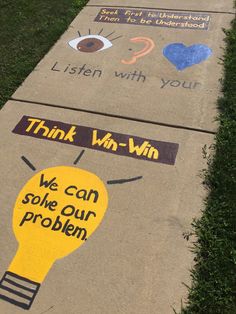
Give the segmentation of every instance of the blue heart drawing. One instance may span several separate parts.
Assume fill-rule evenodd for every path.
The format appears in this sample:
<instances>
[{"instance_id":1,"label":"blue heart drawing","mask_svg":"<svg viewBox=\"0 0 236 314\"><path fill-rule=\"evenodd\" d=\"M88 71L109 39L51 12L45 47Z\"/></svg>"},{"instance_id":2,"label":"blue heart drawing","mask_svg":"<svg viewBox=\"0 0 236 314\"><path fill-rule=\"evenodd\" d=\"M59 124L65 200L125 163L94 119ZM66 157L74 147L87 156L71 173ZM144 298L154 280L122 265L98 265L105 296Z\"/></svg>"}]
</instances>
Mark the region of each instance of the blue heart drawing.
<instances>
[{"instance_id":1,"label":"blue heart drawing","mask_svg":"<svg viewBox=\"0 0 236 314\"><path fill-rule=\"evenodd\" d=\"M198 64L204 61L209 58L212 54L212 50L207 46L202 44L195 44L191 46L188 47L181 43L174 43L169 45L168 45L163 49L163 53L166 58L173 64L174 64L177 69L181 71L188 67Z\"/></svg>"}]
</instances>

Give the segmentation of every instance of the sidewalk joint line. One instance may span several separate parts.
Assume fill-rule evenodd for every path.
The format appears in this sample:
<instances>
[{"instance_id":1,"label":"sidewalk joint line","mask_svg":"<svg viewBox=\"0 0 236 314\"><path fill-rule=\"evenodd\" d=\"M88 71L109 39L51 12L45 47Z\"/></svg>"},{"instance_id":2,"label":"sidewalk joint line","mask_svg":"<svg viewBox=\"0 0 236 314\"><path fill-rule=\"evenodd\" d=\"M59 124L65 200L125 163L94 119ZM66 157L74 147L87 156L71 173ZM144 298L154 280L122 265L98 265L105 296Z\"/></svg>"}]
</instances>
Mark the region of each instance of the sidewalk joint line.
<instances>
[{"instance_id":1,"label":"sidewalk joint line","mask_svg":"<svg viewBox=\"0 0 236 314\"><path fill-rule=\"evenodd\" d=\"M89 4L85 6L88 7L106 8L125 8L138 9L155 10L171 11L178 12L182 11L183 12L194 12L207 13L222 14L226 14L235 15L235 12L217 11L199 10L181 9L160 8L143 7L125 6L121 6L115 5L111 6L101 5L95 5Z\"/></svg>"},{"instance_id":2,"label":"sidewalk joint line","mask_svg":"<svg viewBox=\"0 0 236 314\"><path fill-rule=\"evenodd\" d=\"M171 124L149 120L146 120L138 118L134 118L125 116L121 116L116 114L112 114L95 111L79 108L68 107L52 104L34 101L25 100L13 98L12 97L8 100L16 101L17 102L33 104L61 109L74 111L88 113L92 114L97 115L114 118L132 121L135 122L157 125L170 128L186 130L202 133L211 134L215 134L218 132L204 129L201 129L190 127L179 125Z\"/></svg>"}]
</instances>

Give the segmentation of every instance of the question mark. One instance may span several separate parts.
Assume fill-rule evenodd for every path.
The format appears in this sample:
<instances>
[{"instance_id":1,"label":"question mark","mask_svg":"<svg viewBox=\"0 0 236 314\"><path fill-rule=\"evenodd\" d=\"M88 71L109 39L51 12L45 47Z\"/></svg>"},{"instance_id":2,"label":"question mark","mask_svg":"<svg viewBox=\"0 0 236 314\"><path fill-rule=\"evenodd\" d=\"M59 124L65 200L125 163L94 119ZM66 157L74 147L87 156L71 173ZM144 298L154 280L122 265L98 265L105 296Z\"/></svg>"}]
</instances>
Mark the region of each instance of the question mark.
<instances>
[{"instance_id":1,"label":"question mark","mask_svg":"<svg viewBox=\"0 0 236 314\"><path fill-rule=\"evenodd\" d=\"M145 44L144 48L141 50L137 52L134 52L132 57L131 60L121 60L122 63L130 65L131 64L135 64L138 58L140 58L148 54L154 49L155 45L152 39L151 39L147 37L134 37L136 38L131 38L130 41L134 43L138 43L140 42Z\"/></svg>"}]
</instances>

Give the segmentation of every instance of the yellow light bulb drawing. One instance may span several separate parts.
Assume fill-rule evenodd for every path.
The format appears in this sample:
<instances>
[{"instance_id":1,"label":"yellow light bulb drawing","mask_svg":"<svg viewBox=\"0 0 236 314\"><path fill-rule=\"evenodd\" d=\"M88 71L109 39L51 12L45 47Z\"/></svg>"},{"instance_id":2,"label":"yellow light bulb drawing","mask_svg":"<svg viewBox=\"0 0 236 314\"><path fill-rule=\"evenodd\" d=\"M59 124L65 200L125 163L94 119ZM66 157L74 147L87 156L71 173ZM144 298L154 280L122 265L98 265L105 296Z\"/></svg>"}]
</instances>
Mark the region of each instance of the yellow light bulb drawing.
<instances>
[{"instance_id":1,"label":"yellow light bulb drawing","mask_svg":"<svg viewBox=\"0 0 236 314\"><path fill-rule=\"evenodd\" d=\"M38 173L28 181L19 194L15 204L13 219L13 230L19 245L17 252L0 283L0 298L1 298L22 308L26 309L30 308L42 282L55 261L68 255L81 246L96 229L101 222L108 206L108 195L107 190L103 182L93 173L78 168L63 166L46 169Z\"/></svg>"}]
</instances>

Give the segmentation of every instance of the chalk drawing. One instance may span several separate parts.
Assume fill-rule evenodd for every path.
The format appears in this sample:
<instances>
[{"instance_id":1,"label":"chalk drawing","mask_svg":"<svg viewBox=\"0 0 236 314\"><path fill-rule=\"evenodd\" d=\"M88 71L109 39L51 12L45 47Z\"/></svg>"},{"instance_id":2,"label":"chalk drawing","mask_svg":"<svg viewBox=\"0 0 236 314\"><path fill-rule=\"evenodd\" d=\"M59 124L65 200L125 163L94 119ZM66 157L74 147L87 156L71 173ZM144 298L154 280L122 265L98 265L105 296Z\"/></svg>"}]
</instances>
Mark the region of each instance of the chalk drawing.
<instances>
[{"instance_id":1,"label":"chalk drawing","mask_svg":"<svg viewBox=\"0 0 236 314\"><path fill-rule=\"evenodd\" d=\"M33 176L25 185L20 192L17 198L14 209L13 218L13 230L19 245L18 249L7 271L0 282L0 298L22 308L26 309L30 308L38 291L48 272L56 260L65 257L80 247L98 227L103 218L108 206L108 192L102 180L92 173L78 168L66 166L60 166L42 170ZM29 166L31 170L35 171L36 169L28 159L22 156L22 160ZM78 164L81 155L74 161Z\"/></svg>"},{"instance_id":2,"label":"chalk drawing","mask_svg":"<svg viewBox=\"0 0 236 314\"><path fill-rule=\"evenodd\" d=\"M89 34L84 36L81 36L80 32L78 30L79 37L76 38L72 40L68 43L70 47L80 52L87 53L92 53L108 49L112 47L113 46L112 41L113 41L121 37L123 36L119 36L109 39L107 38L111 36L115 33L114 31L105 36L100 35L103 31L103 29L102 28L98 34L91 34L90 28L89 30Z\"/></svg>"},{"instance_id":3,"label":"chalk drawing","mask_svg":"<svg viewBox=\"0 0 236 314\"><path fill-rule=\"evenodd\" d=\"M12 132L18 134L55 142L60 142L66 144L87 148L104 152L133 158L141 160L145 160L151 162L163 163L174 166L179 146L179 144L175 143L154 140L121 133L117 133L112 131L65 123L58 121L51 120L27 116L23 116Z\"/></svg>"},{"instance_id":4,"label":"chalk drawing","mask_svg":"<svg viewBox=\"0 0 236 314\"><path fill-rule=\"evenodd\" d=\"M206 60L212 55L212 51L208 46L201 44L195 44L191 46L187 47L182 43L173 43L169 45L168 45L163 49L163 53L166 58L175 66L177 70L181 71L187 68L200 63Z\"/></svg>"},{"instance_id":5,"label":"chalk drawing","mask_svg":"<svg viewBox=\"0 0 236 314\"><path fill-rule=\"evenodd\" d=\"M211 19L211 15L207 14L188 12L161 11L154 9L150 10L146 9L141 9L119 8L120 9L112 8L102 8L96 17L94 21L104 23L126 24L131 25L139 25L153 27L162 27L182 29L201 30L208 30Z\"/></svg>"},{"instance_id":6,"label":"chalk drawing","mask_svg":"<svg viewBox=\"0 0 236 314\"><path fill-rule=\"evenodd\" d=\"M85 243L101 223L108 207L108 195L107 186L130 184L141 180L144 176L107 180L106 184L94 173L75 167L81 160L84 154L83 149L73 162L74 166L59 166L48 168L38 172L34 164L23 155L21 159L35 174L25 185L20 192L14 206L12 223L14 233L19 245L17 251L4 275L0 281L0 299L4 300L23 309L30 309L41 285L55 261L65 257L76 250ZM170 143L146 139L134 136L81 126L67 124L57 121L43 120L24 116L12 132L18 134L30 136L28 132L32 131L33 137L56 141L60 140L64 143L93 149L134 158L174 165L179 145L175 143ZM37 134L42 129L41 136Z\"/></svg>"},{"instance_id":7,"label":"chalk drawing","mask_svg":"<svg viewBox=\"0 0 236 314\"><path fill-rule=\"evenodd\" d=\"M103 218L108 206L108 194L106 186L101 179L91 172L86 171L82 169L69 166L59 166L45 169L37 173L27 182L18 195L15 205L13 215L13 230L16 238L19 244L18 249L10 265L0 281L0 299L4 300L23 309L29 310L30 309L44 279L56 260L63 258L79 248L99 226ZM108 180L106 185L112 185L130 183L142 179L142 175L137 177L125 179ZM28 158L22 155L21 159L32 171L36 171L36 168ZM78 164L86 151L82 150L74 162L74 166Z\"/></svg>"},{"instance_id":8,"label":"chalk drawing","mask_svg":"<svg viewBox=\"0 0 236 314\"><path fill-rule=\"evenodd\" d=\"M132 38L129 40L133 43L142 43L144 44L144 48L136 52L134 52L130 60L124 60L124 58L121 62L128 65L135 64L139 58L146 56L148 54L154 49L155 45L152 39L147 37L134 37L136 38Z\"/></svg>"}]
</instances>

